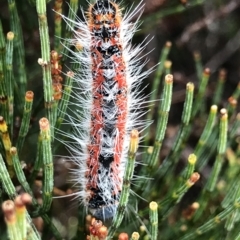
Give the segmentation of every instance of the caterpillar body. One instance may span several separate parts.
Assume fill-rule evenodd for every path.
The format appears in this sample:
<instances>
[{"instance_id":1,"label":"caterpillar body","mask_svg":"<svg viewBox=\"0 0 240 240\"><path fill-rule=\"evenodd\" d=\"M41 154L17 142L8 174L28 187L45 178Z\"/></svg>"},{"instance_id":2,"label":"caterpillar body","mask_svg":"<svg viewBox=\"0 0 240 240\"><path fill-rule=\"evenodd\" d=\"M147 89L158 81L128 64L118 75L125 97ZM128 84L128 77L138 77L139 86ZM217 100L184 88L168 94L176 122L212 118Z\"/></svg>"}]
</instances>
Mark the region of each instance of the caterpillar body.
<instances>
[{"instance_id":1,"label":"caterpillar body","mask_svg":"<svg viewBox=\"0 0 240 240\"><path fill-rule=\"evenodd\" d=\"M130 133L133 128L142 129L146 126L146 122L139 120L143 113L141 109L144 103L141 91L139 87L143 79L148 75L151 70L142 72L142 69L145 63L141 63L140 56L145 46L141 45L134 48L131 45L131 40L133 35L137 28L137 23L131 23L130 19L134 16L141 13L143 6L140 4L134 11L123 16L120 7L115 1L105 0L97 0L94 4L90 5L85 21L78 20L75 24L78 29L74 31L76 44L82 45L82 50L77 52L73 52L73 60L81 63L81 70L73 76L77 86L73 92L76 107L80 109L74 116L70 116L70 122L75 132L71 136L73 144L69 146L74 160L77 164L78 168L73 170L74 174L73 182L80 185L80 190L77 194L81 201L90 211L95 218L102 220L111 219L115 215L121 193L123 182L123 176L125 168L128 151Z\"/></svg>"}]
</instances>

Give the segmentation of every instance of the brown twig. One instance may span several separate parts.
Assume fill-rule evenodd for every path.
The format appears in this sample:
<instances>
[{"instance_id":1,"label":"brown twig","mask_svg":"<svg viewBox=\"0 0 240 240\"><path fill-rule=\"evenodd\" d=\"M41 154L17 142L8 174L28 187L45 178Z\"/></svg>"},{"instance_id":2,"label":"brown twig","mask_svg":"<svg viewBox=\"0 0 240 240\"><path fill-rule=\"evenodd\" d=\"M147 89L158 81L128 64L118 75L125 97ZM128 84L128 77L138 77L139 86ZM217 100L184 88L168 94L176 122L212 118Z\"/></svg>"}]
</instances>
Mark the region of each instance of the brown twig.
<instances>
[{"instance_id":1,"label":"brown twig","mask_svg":"<svg viewBox=\"0 0 240 240\"><path fill-rule=\"evenodd\" d=\"M240 1L236 0L232 0L227 4L216 10L211 11L207 16L192 24L187 27L181 36L177 41L178 44L181 45L186 44L191 38L193 34L202 29L206 27L211 24L214 20L218 18L222 18L229 14L231 12L235 10L240 5Z\"/></svg>"}]
</instances>

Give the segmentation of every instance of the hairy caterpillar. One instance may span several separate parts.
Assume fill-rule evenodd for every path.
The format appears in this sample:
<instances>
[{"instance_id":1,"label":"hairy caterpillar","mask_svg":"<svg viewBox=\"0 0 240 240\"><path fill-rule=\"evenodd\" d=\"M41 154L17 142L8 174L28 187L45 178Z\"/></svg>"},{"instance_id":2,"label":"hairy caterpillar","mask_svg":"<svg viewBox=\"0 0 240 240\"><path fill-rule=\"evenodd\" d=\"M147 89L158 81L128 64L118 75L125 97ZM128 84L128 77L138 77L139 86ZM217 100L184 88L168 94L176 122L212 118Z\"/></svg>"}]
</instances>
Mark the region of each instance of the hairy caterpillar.
<instances>
[{"instance_id":1,"label":"hairy caterpillar","mask_svg":"<svg viewBox=\"0 0 240 240\"><path fill-rule=\"evenodd\" d=\"M137 28L137 23L130 23L131 18L141 13L143 6L139 5L131 12L122 17L122 12L119 6L115 1L105 0L97 0L94 4L90 5L85 21L78 20L75 25L78 29L74 31L76 44L82 45L82 50L77 52L72 52L74 61L81 62L81 70L73 76L77 86L74 91L73 95L76 101L75 107L80 110L74 116L70 116L70 122L75 132L71 136L73 144L67 143L78 168L73 170L74 174L73 182L80 185L80 190L77 194L81 201L90 211L95 218L103 220L110 219L115 215L121 193L123 182L123 177L129 144L129 136L132 129L136 128L141 131L146 126L146 122L140 120L143 113L141 109L144 102L139 87L143 79L148 75L151 70L141 72L145 63L141 63L141 59L140 55L144 49L143 45L132 47L131 42L132 37Z\"/></svg>"}]
</instances>

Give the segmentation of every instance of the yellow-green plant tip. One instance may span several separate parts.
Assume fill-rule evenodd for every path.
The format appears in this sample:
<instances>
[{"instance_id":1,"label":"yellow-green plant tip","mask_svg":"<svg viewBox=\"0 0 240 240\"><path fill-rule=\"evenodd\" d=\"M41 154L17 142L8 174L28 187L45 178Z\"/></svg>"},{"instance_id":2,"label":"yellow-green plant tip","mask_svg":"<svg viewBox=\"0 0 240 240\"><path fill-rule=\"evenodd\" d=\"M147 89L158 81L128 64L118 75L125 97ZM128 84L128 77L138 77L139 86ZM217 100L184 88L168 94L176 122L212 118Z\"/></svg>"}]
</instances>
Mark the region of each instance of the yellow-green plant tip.
<instances>
[{"instance_id":1,"label":"yellow-green plant tip","mask_svg":"<svg viewBox=\"0 0 240 240\"><path fill-rule=\"evenodd\" d=\"M131 239L133 240L137 240L141 237L140 236L138 232L133 232L131 236Z\"/></svg>"},{"instance_id":2,"label":"yellow-green plant tip","mask_svg":"<svg viewBox=\"0 0 240 240\"><path fill-rule=\"evenodd\" d=\"M212 105L211 107L211 111L212 113L216 113L218 109L218 106L216 105Z\"/></svg>"},{"instance_id":3,"label":"yellow-green plant tip","mask_svg":"<svg viewBox=\"0 0 240 240\"><path fill-rule=\"evenodd\" d=\"M228 119L227 110L223 108L220 110L221 116L222 114L221 119L223 120L227 120Z\"/></svg>"},{"instance_id":4,"label":"yellow-green plant tip","mask_svg":"<svg viewBox=\"0 0 240 240\"><path fill-rule=\"evenodd\" d=\"M7 35L7 40L12 41L14 38L14 33L12 32L8 32Z\"/></svg>"},{"instance_id":5,"label":"yellow-green plant tip","mask_svg":"<svg viewBox=\"0 0 240 240\"><path fill-rule=\"evenodd\" d=\"M34 95L35 94L31 91L27 91L25 94L25 99L24 110L22 119L20 128L18 137L16 146L18 150L19 154L20 153L24 143L26 135L27 135L29 128L31 116L32 107Z\"/></svg>"},{"instance_id":6,"label":"yellow-green plant tip","mask_svg":"<svg viewBox=\"0 0 240 240\"><path fill-rule=\"evenodd\" d=\"M194 171L196 162L197 162L197 156L194 154L190 154L188 158L188 163L186 167L183 171L180 176L182 176L182 180L179 181L179 185L183 184L183 182L189 179L192 175Z\"/></svg>"},{"instance_id":7,"label":"yellow-green plant tip","mask_svg":"<svg viewBox=\"0 0 240 240\"><path fill-rule=\"evenodd\" d=\"M172 84L173 82L173 75L169 74L168 73L165 77L165 82L168 84Z\"/></svg>"},{"instance_id":8,"label":"yellow-green plant tip","mask_svg":"<svg viewBox=\"0 0 240 240\"><path fill-rule=\"evenodd\" d=\"M5 133L6 133L8 128L6 123L3 117L1 115L0 117L0 132Z\"/></svg>"},{"instance_id":9,"label":"yellow-green plant tip","mask_svg":"<svg viewBox=\"0 0 240 240\"><path fill-rule=\"evenodd\" d=\"M150 202L149 207L152 211L156 211L158 207L158 205L155 201L151 201L153 202Z\"/></svg>"},{"instance_id":10,"label":"yellow-green plant tip","mask_svg":"<svg viewBox=\"0 0 240 240\"><path fill-rule=\"evenodd\" d=\"M191 82L189 82L189 84L188 82L186 86L187 90L188 91L193 92L194 91L194 87L195 87L193 83Z\"/></svg>"},{"instance_id":11,"label":"yellow-green plant tip","mask_svg":"<svg viewBox=\"0 0 240 240\"><path fill-rule=\"evenodd\" d=\"M164 62L165 74L170 74L171 72L172 62L169 60L167 60Z\"/></svg>"},{"instance_id":12,"label":"yellow-green plant tip","mask_svg":"<svg viewBox=\"0 0 240 240\"><path fill-rule=\"evenodd\" d=\"M130 138L129 153L130 154L135 154L137 152L139 140L139 134L138 130L135 129L131 131Z\"/></svg>"},{"instance_id":13,"label":"yellow-green plant tip","mask_svg":"<svg viewBox=\"0 0 240 240\"><path fill-rule=\"evenodd\" d=\"M168 60L167 59L164 63L164 67L168 69L171 68L172 64L172 61Z\"/></svg>"},{"instance_id":14,"label":"yellow-green plant tip","mask_svg":"<svg viewBox=\"0 0 240 240\"><path fill-rule=\"evenodd\" d=\"M184 224L180 226L180 229L182 232L186 232L188 230L188 226Z\"/></svg>"},{"instance_id":15,"label":"yellow-green plant tip","mask_svg":"<svg viewBox=\"0 0 240 240\"><path fill-rule=\"evenodd\" d=\"M141 233L142 231L142 233L145 232L146 232L146 226L142 225L141 225L139 229Z\"/></svg>"},{"instance_id":16,"label":"yellow-green plant tip","mask_svg":"<svg viewBox=\"0 0 240 240\"><path fill-rule=\"evenodd\" d=\"M197 160L197 156L194 154L190 154L188 158L188 162L192 165L196 165L195 164Z\"/></svg>"},{"instance_id":17,"label":"yellow-green plant tip","mask_svg":"<svg viewBox=\"0 0 240 240\"><path fill-rule=\"evenodd\" d=\"M153 152L153 148L154 150L153 146L149 146L151 147L148 147L147 152L148 154L152 154Z\"/></svg>"},{"instance_id":18,"label":"yellow-green plant tip","mask_svg":"<svg viewBox=\"0 0 240 240\"><path fill-rule=\"evenodd\" d=\"M182 115L182 125L180 131L182 131L181 136L179 136L183 141L186 138L185 135L188 134L188 129L187 125L189 125L190 117L191 119L192 109L194 88L194 85L192 83L188 83L186 86L186 94L184 103L184 107Z\"/></svg>"},{"instance_id":19,"label":"yellow-green plant tip","mask_svg":"<svg viewBox=\"0 0 240 240\"><path fill-rule=\"evenodd\" d=\"M224 154L226 150L227 144L227 139L228 123L228 115L227 110L223 108L223 109L220 110L221 117L220 118L220 124L219 135L218 150L219 154Z\"/></svg>"},{"instance_id":20,"label":"yellow-green plant tip","mask_svg":"<svg viewBox=\"0 0 240 240\"><path fill-rule=\"evenodd\" d=\"M4 149L6 160L8 166L8 170L12 178L14 176L14 172L12 166L13 165L12 160L10 153L10 149L12 144L8 130L8 128L6 122L3 118L4 117L0 116L0 138L2 141L2 142Z\"/></svg>"},{"instance_id":21,"label":"yellow-green plant tip","mask_svg":"<svg viewBox=\"0 0 240 240\"><path fill-rule=\"evenodd\" d=\"M235 209L236 208L240 208L240 203L238 198L238 202L237 200L234 204Z\"/></svg>"},{"instance_id":22,"label":"yellow-green plant tip","mask_svg":"<svg viewBox=\"0 0 240 240\"><path fill-rule=\"evenodd\" d=\"M150 231L151 239L153 240L157 240L158 232L158 204L156 202L152 201L149 205L150 211L149 210L150 223L151 223L150 227Z\"/></svg>"},{"instance_id":23,"label":"yellow-green plant tip","mask_svg":"<svg viewBox=\"0 0 240 240\"><path fill-rule=\"evenodd\" d=\"M11 147L10 150L10 154L12 155L16 155L17 153L17 148L15 147Z\"/></svg>"},{"instance_id":24,"label":"yellow-green plant tip","mask_svg":"<svg viewBox=\"0 0 240 240\"><path fill-rule=\"evenodd\" d=\"M168 73L165 77L165 82L163 92L163 97L165 100L164 102L163 100L161 107L160 105L159 113L164 116L162 117L167 120L168 118L168 113L170 110L172 98L172 91L173 79L173 75L169 74Z\"/></svg>"}]
</instances>

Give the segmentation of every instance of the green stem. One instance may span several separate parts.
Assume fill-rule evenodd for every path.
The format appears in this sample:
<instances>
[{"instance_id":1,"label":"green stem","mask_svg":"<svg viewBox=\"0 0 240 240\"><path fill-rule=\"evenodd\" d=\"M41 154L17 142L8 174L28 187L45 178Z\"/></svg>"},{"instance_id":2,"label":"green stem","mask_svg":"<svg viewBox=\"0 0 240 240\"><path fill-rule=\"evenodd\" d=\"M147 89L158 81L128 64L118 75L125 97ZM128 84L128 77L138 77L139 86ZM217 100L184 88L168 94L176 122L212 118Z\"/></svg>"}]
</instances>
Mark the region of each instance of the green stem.
<instances>
[{"instance_id":1,"label":"green stem","mask_svg":"<svg viewBox=\"0 0 240 240\"><path fill-rule=\"evenodd\" d=\"M109 230L107 239L110 240L113 236L115 232L120 225L123 219L125 209L127 205L130 192L130 184L133 174L135 163L136 151L137 153L139 139L137 130L132 130L130 138L130 143L129 147L128 158L124 175L123 180L123 185L119 203L116 214L113 219L113 221Z\"/></svg>"},{"instance_id":2,"label":"green stem","mask_svg":"<svg viewBox=\"0 0 240 240\"><path fill-rule=\"evenodd\" d=\"M11 30L14 34L14 50L15 58L14 56L16 67L16 72L17 70L16 76L17 76L16 80L18 81L18 88L17 90L20 97L19 98L18 106L19 110L23 108L23 103L24 95L26 91L27 78L26 74L25 59L25 54L24 49L25 49L23 41L23 36L21 26L20 24L21 22L19 18L16 6L15 0L8 0L10 16L10 20Z\"/></svg>"},{"instance_id":3,"label":"green stem","mask_svg":"<svg viewBox=\"0 0 240 240\"><path fill-rule=\"evenodd\" d=\"M150 173L155 166L158 161L158 159L159 155L162 144L164 138L167 125L168 117L170 109L172 97L172 93L173 77L172 75L166 75L165 80L164 88L163 90L162 99L164 99L161 104L158 111L159 117L157 125L157 128L155 141L152 154L147 156L150 156L147 160L148 167Z\"/></svg>"},{"instance_id":4,"label":"green stem","mask_svg":"<svg viewBox=\"0 0 240 240\"><path fill-rule=\"evenodd\" d=\"M210 110L206 125L205 126L200 138L195 148L194 153L197 156L199 160L197 163L197 169L202 169L206 162L204 158L200 158L201 154L205 151L206 151L206 145L210 136L211 136L215 122L217 111L218 109L216 105L212 105Z\"/></svg>"},{"instance_id":5,"label":"green stem","mask_svg":"<svg viewBox=\"0 0 240 240\"><path fill-rule=\"evenodd\" d=\"M18 138L16 148L17 146L18 152L22 152L21 151L24 141L29 129L29 125L30 121L32 108L33 100L34 95L32 91L27 91L25 97L25 102L23 116L21 124Z\"/></svg>"},{"instance_id":6,"label":"green stem","mask_svg":"<svg viewBox=\"0 0 240 240\"><path fill-rule=\"evenodd\" d=\"M39 63L42 67L43 73L43 86L44 92L45 108L47 113L47 117L52 125L53 126L54 122L53 105L53 93L52 82L51 73L50 52L50 46L49 33L47 20L46 11L46 1L44 0L37 0L36 5L38 16L39 24L39 28L41 47L41 51L42 57L43 58L39 59ZM54 138L53 129L52 127L51 133L52 139Z\"/></svg>"},{"instance_id":7,"label":"green stem","mask_svg":"<svg viewBox=\"0 0 240 240\"><path fill-rule=\"evenodd\" d=\"M149 208L150 224L151 222L150 229L151 239L153 240L157 240L158 238L158 204L156 202L152 202L149 204Z\"/></svg>"},{"instance_id":8,"label":"green stem","mask_svg":"<svg viewBox=\"0 0 240 240\"><path fill-rule=\"evenodd\" d=\"M44 177L43 184L43 202L41 210L42 212L46 212L50 209L52 201L53 183L54 179L53 178L53 160L51 146L51 134L49 122L46 118L42 118L39 122L40 128L40 137L42 141L42 146L43 168Z\"/></svg>"},{"instance_id":9,"label":"green stem","mask_svg":"<svg viewBox=\"0 0 240 240\"><path fill-rule=\"evenodd\" d=\"M221 170L227 145L227 141L228 121L228 116L226 110L227 109L221 109L221 114L222 114L220 122L219 137L218 143L217 154L216 160L214 164L213 169L209 178L208 179L206 186L206 189L211 192L214 190L220 171Z\"/></svg>"},{"instance_id":10,"label":"green stem","mask_svg":"<svg viewBox=\"0 0 240 240\"><path fill-rule=\"evenodd\" d=\"M8 84L6 85L7 89L8 103L8 112L9 122L7 122L8 125L10 130L11 136L13 132L13 108L14 98L13 91L14 87L13 80L13 45L14 33L12 32L8 32L7 36L6 51L6 81Z\"/></svg>"},{"instance_id":11,"label":"green stem","mask_svg":"<svg viewBox=\"0 0 240 240\"><path fill-rule=\"evenodd\" d=\"M168 156L164 159L156 175L157 175L158 180L159 179L168 171L170 167L174 165L179 158L177 157L182 148L183 144L184 139L185 140L187 132L188 126L189 128L189 123L192 112L192 108L194 92L194 87L193 83L188 83L186 87L186 95L184 103L184 107L183 109L181 126L179 130L176 138Z\"/></svg>"},{"instance_id":12,"label":"green stem","mask_svg":"<svg viewBox=\"0 0 240 240\"><path fill-rule=\"evenodd\" d=\"M151 88L150 102L152 102L156 100L157 99L158 89L160 88L162 77L162 75L164 71L164 63L166 60L170 51L172 44L171 42L166 42L166 43L160 55L158 68L157 68L153 82L152 89ZM147 115L146 119L150 121L153 119L155 104L154 104L149 107L150 108ZM145 135L146 135L145 140L145 145L149 145L148 144L150 137L150 126L149 128Z\"/></svg>"},{"instance_id":13,"label":"green stem","mask_svg":"<svg viewBox=\"0 0 240 240\"><path fill-rule=\"evenodd\" d=\"M226 80L226 72L223 68L219 73L218 80L217 84L216 89L214 92L212 103L217 105L221 102L222 94L224 89L224 85Z\"/></svg>"},{"instance_id":14,"label":"green stem","mask_svg":"<svg viewBox=\"0 0 240 240\"><path fill-rule=\"evenodd\" d=\"M195 51L193 55L194 55L195 66L197 73L198 80L201 81L203 69L202 63L201 56L200 52L196 51Z\"/></svg>"},{"instance_id":15,"label":"green stem","mask_svg":"<svg viewBox=\"0 0 240 240\"><path fill-rule=\"evenodd\" d=\"M61 51L61 46L62 28L62 18L60 14L62 13L62 7L63 1L61 0L55 0L55 4L54 8L55 12L54 16L55 20L54 22L55 24L55 29L54 46L54 50L58 52L59 54Z\"/></svg>"}]
</instances>

